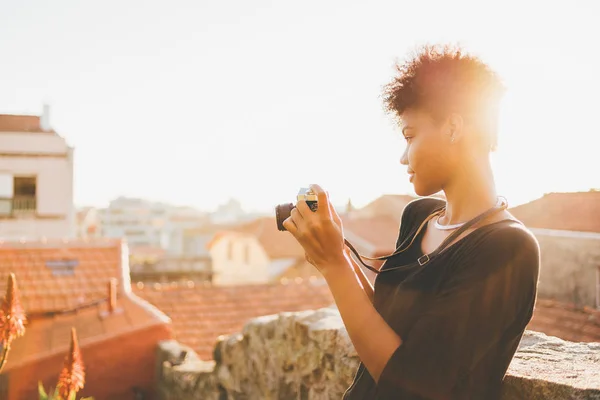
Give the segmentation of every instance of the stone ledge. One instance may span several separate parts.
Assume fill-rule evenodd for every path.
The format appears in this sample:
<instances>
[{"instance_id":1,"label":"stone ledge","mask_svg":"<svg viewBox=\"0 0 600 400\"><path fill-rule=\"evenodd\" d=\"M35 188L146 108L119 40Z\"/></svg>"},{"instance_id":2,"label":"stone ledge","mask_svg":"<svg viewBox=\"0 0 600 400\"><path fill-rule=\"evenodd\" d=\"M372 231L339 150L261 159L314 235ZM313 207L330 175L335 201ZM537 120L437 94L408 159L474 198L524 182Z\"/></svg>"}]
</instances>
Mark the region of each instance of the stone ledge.
<instances>
[{"instance_id":1,"label":"stone ledge","mask_svg":"<svg viewBox=\"0 0 600 400\"><path fill-rule=\"evenodd\" d=\"M158 393L161 400L214 399L250 399L263 398L320 400L339 399L350 384L359 361L339 314L335 308L324 308L320 310L288 313L259 317L248 322L241 333L222 338L216 345L214 355L215 361L201 361L190 348L173 341L161 342L158 348ZM600 399L600 343L573 343L527 330L505 378L503 400L532 399L540 400L571 399ZM187 351L186 361L181 361L181 351Z\"/></svg>"}]
</instances>

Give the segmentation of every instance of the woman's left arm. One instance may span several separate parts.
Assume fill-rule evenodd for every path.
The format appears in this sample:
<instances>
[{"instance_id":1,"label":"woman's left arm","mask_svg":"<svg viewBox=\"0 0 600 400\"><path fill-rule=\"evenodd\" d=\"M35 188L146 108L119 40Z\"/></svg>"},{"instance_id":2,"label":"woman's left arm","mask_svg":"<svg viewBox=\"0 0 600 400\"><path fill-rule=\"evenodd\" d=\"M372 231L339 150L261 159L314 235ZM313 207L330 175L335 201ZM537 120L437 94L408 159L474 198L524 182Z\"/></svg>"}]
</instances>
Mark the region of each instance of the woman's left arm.
<instances>
[{"instance_id":1,"label":"woman's left arm","mask_svg":"<svg viewBox=\"0 0 600 400\"><path fill-rule=\"evenodd\" d=\"M339 217L330 202L327 193L317 185L311 185L311 189L318 195L318 208L316 212L311 211L306 202L300 200L292 211L290 217L282 224L298 241L303 247L311 263L320 270L328 284L350 338L361 360L373 378L377 380L386 364L394 352L403 341L380 315L363 289L353 269L352 262L345 249L342 225Z\"/></svg>"}]
</instances>

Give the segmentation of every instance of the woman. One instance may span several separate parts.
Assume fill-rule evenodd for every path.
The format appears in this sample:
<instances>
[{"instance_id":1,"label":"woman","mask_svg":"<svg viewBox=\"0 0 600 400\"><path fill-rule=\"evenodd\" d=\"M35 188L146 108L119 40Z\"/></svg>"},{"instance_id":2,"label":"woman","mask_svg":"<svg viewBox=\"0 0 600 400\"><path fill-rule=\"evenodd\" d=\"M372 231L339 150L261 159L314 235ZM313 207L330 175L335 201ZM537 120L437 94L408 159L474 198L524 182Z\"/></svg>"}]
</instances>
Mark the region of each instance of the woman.
<instances>
[{"instance_id":1,"label":"woman","mask_svg":"<svg viewBox=\"0 0 600 400\"><path fill-rule=\"evenodd\" d=\"M433 46L424 48L397 68L397 76L384 89L387 109L397 117L407 144L401 163L407 167L410 180L420 198L407 205L402 215L396 251L380 269L373 287L352 257L344 240L342 223L329 201L328 195L318 184L311 187L318 197L318 210L312 213L305 202L298 202L284 225L304 248L308 260L320 270L328 284L353 344L361 361L353 382L344 395L345 399L498 399L500 395L502 381L532 314L536 298L539 266L539 246L533 235L506 210L507 204L497 195L489 159L490 152L496 147L498 106L503 89L499 79L483 62L457 49ZM442 190L446 200L428 197Z\"/></svg>"}]
</instances>

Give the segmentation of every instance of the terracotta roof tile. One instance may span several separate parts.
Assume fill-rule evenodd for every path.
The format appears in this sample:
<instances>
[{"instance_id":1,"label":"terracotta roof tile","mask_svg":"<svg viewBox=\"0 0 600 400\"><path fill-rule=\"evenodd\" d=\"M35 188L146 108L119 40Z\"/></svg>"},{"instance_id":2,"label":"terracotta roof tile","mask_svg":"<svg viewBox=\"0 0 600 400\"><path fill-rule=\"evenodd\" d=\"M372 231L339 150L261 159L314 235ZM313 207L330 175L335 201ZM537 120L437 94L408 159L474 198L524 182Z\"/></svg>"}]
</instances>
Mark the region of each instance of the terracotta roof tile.
<instances>
[{"instance_id":1,"label":"terracotta roof tile","mask_svg":"<svg viewBox=\"0 0 600 400\"><path fill-rule=\"evenodd\" d=\"M125 287L120 278L128 273L128 265L122 265L122 242L118 240L97 240L90 241L7 243L0 244L0 293L4 293L8 273L15 272L21 294L21 300L28 318L25 335L13 343L10 357L6 366L7 370L66 350L69 344L71 327L76 327L82 347L90 343L158 324L168 324L168 319L150 305L132 294L129 286ZM110 278L117 278L117 307L111 314L108 309L108 283ZM52 265L52 261L63 260L76 261L70 275L53 272L53 267L64 267L65 263Z\"/></svg>"},{"instance_id":2,"label":"terracotta roof tile","mask_svg":"<svg viewBox=\"0 0 600 400\"><path fill-rule=\"evenodd\" d=\"M120 256L122 243L118 240L104 240L91 242L77 241L70 243L53 242L49 243L38 242L24 243L0 243L0 293L5 290L6 278L10 272L14 272L19 281L23 306L28 313L36 313L69 309L106 298L107 292L106 285L110 278L121 278Z\"/></svg>"},{"instance_id":3,"label":"terracotta roof tile","mask_svg":"<svg viewBox=\"0 0 600 400\"><path fill-rule=\"evenodd\" d=\"M25 115L18 115L0 114L0 132L34 132L55 133L52 131L48 131L44 132L41 128L39 116Z\"/></svg>"},{"instance_id":4,"label":"terracotta roof tile","mask_svg":"<svg viewBox=\"0 0 600 400\"><path fill-rule=\"evenodd\" d=\"M287 311L299 311L320 308L333 304L333 299L327 286L323 281L313 277L313 279L291 280L284 280L285 283L255 285L225 286L221 287L190 283L181 283L174 286L169 284L164 285L140 284L132 285L134 292L170 316L172 321L175 339L191 347L205 360L212 359L212 352L218 336L239 332L247 321L255 317Z\"/></svg>"},{"instance_id":5,"label":"terracotta roof tile","mask_svg":"<svg viewBox=\"0 0 600 400\"><path fill-rule=\"evenodd\" d=\"M558 193L551 193L533 201L510 209L509 211L526 225L531 228L536 228L600 233L600 191L590 191L588 192Z\"/></svg>"},{"instance_id":6,"label":"terracotta roof tile","mask_svg":"<svg viewBox=\"0 0 600 400\"><path fill-rule=\"evenodd\" d=\"M298 259L296 263L291 266L287 268L278 276L273 279L278 280L285 278L292 280L299 278L308 279L312 276L322 277L320 271L314 266L306 261L304 257Z\"/></svg>"},{"instance_id":7,"label":"terracotta roof tile","mask_svg":"<svg viewBox=\"0 0 600 400\"><path fill-rule=\"evenodd\" d=\"M538 299L535 306L533 318L529 324L528 329L539 331L551 336L555 336L569 341L578 342L600 342L600 310L595 310L586 308L582 309L574 306L547 299Z\"/></svg>"},{"instance_id":8,"label":"terracotta roof tile","mask_svg":"<svg viewBox=\"0 0 600 400\"><path fill-rule=\"evenodd\" d=\"M82 348L92 343L133 331L143 329L151 325L165 323L165 321L158 318L157 315L136 305L131 299L131 293L118 298L118 308L112 313L108 313L108 307L105 303L79 310L73 313L43 318L36 318L28 322L24 336L17 339L13 342L10 356L5 368L7 370L68 350L71 327L76 328Z\"/></svg>"},{"instance_id":9,"label":"terracotta roof tile","mask_svg":"<svg viewBox=\"0 0 600 400\"><path fill-rule=\"evenodd\" d=\"M371 255L366 254L364 255L376 257L392 253L395 249L395 245L399 230L400 220L384 215L378 215L376 216L358 218L350 216L342 216L344 231L348 233L347 236L351 235L358 238L362 241L367 243L372 249Z\"/></svg>"}]
</instances>

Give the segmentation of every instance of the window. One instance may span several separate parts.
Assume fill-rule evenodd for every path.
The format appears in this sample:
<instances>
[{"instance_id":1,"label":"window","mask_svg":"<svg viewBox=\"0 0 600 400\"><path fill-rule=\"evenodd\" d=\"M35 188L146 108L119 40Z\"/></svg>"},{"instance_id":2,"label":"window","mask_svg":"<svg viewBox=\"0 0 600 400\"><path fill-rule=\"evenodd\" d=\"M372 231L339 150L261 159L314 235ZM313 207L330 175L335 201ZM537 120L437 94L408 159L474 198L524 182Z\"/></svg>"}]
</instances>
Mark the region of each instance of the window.
<instances>
[{"instance_id":1,"label":"window","mask_svg":"<svg viewBox=\"0 0 600 400\"><path fill-rule=\"evenodd\" d=\"M36 177L20 177L16 176L13 181L13 190L14 188L12 203L12 209L13 213L18 212L36 212L36 202L37 186Z\"/></svg>"},{"instance_id":2,"label":"window","mask_svg":"<svg viewBox=\"0 0 600 400\"><path fill-rule=\"evenodd\" d=\"M21 176L13 176L7 173L0 173L0 216L11 216L15 214L30 213L34 213L37 209L36 204L37 184L36 177L29 176L25 177Z\"/></svg>"},{"instance_id":3,"label":"window","mask_svg":"<svg viewBox=\"0 0 600 400\"><path fill-rule=\"evenodd\" d=\"M47 260L45 264L47 268L51 269L53 276L65 276L74 275L74 270L77 265L78 267L78 260L72 259L61 259L57 260Z\"/></svg>"}]
</instances>

